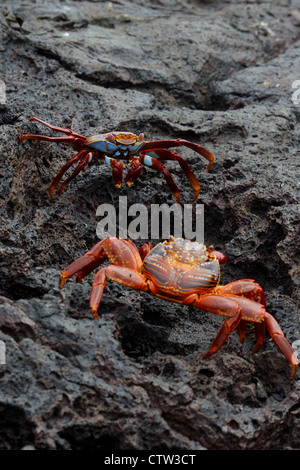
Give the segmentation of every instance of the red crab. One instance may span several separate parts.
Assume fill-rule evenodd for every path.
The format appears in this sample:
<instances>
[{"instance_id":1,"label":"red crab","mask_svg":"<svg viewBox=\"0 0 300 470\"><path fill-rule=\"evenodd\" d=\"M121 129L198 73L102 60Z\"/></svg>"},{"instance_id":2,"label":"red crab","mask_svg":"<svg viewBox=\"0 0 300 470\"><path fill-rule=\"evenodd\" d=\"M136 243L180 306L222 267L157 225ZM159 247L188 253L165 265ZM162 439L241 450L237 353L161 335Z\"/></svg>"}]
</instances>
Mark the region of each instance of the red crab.
<instances>
[{"instance_id":1,"label":"red crab","mask_svg":"<svg viewBox=\"0 0 300 470\"><path fill-rule=\"evenodd\" d=\"M96 159L101 159L111 166L115 187L120 187L122 183L123 169L124 165L119 159L127 160L130 167L126 176L126 183L129 187L136 181L141 172L141 165L143 164L163 174L172 193L180 204L180 192L170 173L162 162L168 160L177 161L194 190L193 202L195 201L200 191L200 183L186 161L175 152L167 150L171 147L186 146L201 155L209 161L207 172L211 169L215 157L206 149L196 144L183 139L162 140L149 142L144 140L144 134L137 135L127 132L114 132L96 135L87 138L71 130L50 125L32 116L31 121L36 121L53 130L67 135L62 137L51 137L39 135L22 135L18 140L19 144L25 140L36 140L69 143L78 153L70 158L55 177L49 188L50 195L54 199L54 191L65 173L73 164L77 164L75 171L59 186L58 193L59 195L73 178L91 162Z\"/></svg>"},{"instance_id":2,"label":"red crab","mask_svg":"<svg viewBox=\"0 0 300 470\"><path fill-rule=\"evenodd\" d=\"M264 291L260 285L249 279L238 280L222 286L219 284L220 276L220 264L226 263L227 259L225 255L201 244L180 238L173 238L157 245L151 251L150 244L143 245L139 250L132 241L114 238L108 238L99 242L83 256L76 260L61 273L59 286L63 287L66 279L76 274L78 282L108 259L111 264L100 269L94 277L90 299L90 305L94 318L98 318L98 310L103 294L107 279L137 290L142 291L169 301L184 304L189 304L197 308L227 317L225 321L204 358L208 358L222 346L232 331L237 329L241 343L245 341L247 322L254 322L256 343L253 350L253 354L259 351L264 342L267 328L271 337L291 365L291 376L293 377L298 365L297 355L285 337L279 325L273 316L266 311Z\"/></svg>"}]
</instances>

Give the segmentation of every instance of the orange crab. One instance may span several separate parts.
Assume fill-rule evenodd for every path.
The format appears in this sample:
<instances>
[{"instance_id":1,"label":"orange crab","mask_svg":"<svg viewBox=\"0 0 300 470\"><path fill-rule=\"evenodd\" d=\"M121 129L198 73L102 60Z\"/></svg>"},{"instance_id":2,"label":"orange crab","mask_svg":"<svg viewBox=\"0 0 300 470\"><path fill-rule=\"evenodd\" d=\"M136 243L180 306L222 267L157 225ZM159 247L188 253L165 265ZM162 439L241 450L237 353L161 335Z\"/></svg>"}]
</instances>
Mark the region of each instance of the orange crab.
<instances>
[{"instance_id":1,"label":"orange crab","mask_svg":"<svg viewBox=\"0 0 300 470\"><path fill-rule=\"evenodd\" d=\"M77 282L107 260L112 264L100 269L94 277L90 299L90 306L94 317L98 318L98 310L103 294L107 279L139 291L143 291L166 300L188 305L229 318L223 324L208 351L203 357L207 358L217 351L225 342L232 331L237 329L241 343L245 341L247 322L254 322L256 343L253 350L253 354L259 351L264 342L267 328L271 337L291 365L291 377L295 374L298 364L297 356L274 317L266 311L264 291L260 285L249 279L238 280L222 286L219 284L220 278L220 264L225 264L227 260L225 255L199 243L179 238L173 238L157 245L151 250L150 243L143 245L139 251L133 241L115 238L107 238L97 243L93 248L62 271L59 286L63 287L66 279L77 273Z\"/></svg>"}]
</instances>

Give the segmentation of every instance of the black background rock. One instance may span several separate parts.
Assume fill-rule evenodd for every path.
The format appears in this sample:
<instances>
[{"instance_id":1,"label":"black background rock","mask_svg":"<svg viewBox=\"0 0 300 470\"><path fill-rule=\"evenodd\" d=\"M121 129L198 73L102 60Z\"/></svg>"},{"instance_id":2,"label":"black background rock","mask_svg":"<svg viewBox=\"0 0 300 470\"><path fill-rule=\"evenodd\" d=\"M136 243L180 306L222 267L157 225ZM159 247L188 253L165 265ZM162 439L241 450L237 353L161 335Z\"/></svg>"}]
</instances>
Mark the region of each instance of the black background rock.
<instances>
[{"instance_id":1,"label":"black background rock","mask_svg":"<svg viewBox=\"0 0 300 470\"><path fill-rule=\"evenodd\" d=\"M106 202L118 205L119 194L128 196L128 204L174 202L163 179L145 168L139 181L130 189L115 190L109 168L95 164L86 169L53 203L47 188L73 150L67 146L27 141L19 147L15 140L24 133L45 133L49 131L28 120L31 115L62 127L69 127L85 136L118 129L145 133L148 140L184 137L210 149L217 158L210 174L205 172L206 161L186 149L181 150L200 179L202 189L197 202L205 205L205 241L228 254L229 261L222 271L222 283L242 278L253 278L266 289L268 311L276 317L290 342L300 340L299 321L299 175L299 105L292 103L292 83L300 77L299 6L295 0L257 2L164 0L151 2L43 1L12 1L2 4L0 11L1 80L6 84L6 101L0 105L1 145L0 175L1 224L0 307L0 338L6 345L6 365L0 365L0 449L19 449L29 446L36 449L300 449L299 406L299 378L289 381L289 366L269 336L261 352L250 357L254 339L251 327L243 348L234 333L219 352L208 360L201 359L224 320L211 314L161 301L109 282L102 303L99 321L92 320L88 305L91 276L81 286L70 280L61 292L58 288L59 271L97 242L97 205ZM181 190L183 202L190 202L192 190L176 164L168 164Z\"/></svg>"}]
</instances>

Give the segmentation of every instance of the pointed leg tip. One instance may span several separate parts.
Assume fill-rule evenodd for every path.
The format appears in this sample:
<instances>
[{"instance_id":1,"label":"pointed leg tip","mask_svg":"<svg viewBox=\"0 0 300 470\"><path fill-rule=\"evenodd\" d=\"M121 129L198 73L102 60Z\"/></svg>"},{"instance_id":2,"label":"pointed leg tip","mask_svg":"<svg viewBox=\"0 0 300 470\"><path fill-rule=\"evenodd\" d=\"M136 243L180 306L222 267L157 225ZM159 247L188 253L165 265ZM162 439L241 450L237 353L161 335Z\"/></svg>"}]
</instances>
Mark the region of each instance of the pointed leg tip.
<instances>
[{"instance_id":1,"label":"pointed leg tip","mask_svg":"<svg viewBox=\"0 0 300 470\"><path fill-rule=\"evenodd\" d=\"M199 195L200 191L200 190L196 192L195 191L192 201L193 204L197 199Z\"/></svg>"},{"instance_id":2,"label":"pointed leg tip","mask_svg":"<svg viewBox=\"0 0 300 470\"><path fill-rule=\"evenodd\" d=\"M181 197L179 193L173 193L174 198L175 197L177 204L181 204Z\"/></svg>"},{"instance_id":3,"label":"pointed leg tip","mask_svg":"<svg viewBox=\"0 0 300 470\"><path fill-rule=\"evenodd\" d=\"M20 144L24 141L27 140L35 140L32 138L33 136L29 134L25 134L21 136L17 139L17 143Z\"/></svg>"},{"instance_id":4,"label":"pointed leg tip","mask_svg":"<svg viewBox=\"0 0 300 470\"><path fill-rule=\"evenodd\" d=\"M208 351L201 357L204 359L205 359L209 358L212 354L211 355L210 351Z\"/></svg>"},{"instance_id":5,"label":"pointed leg tip","mask_svg":"<svg viewBox=\"0 0 300 470\"><path fill-rule=\"evenodd\" d=\"M99 317L98 312L96 308L92 308L91 311L94 319L98 319Z\"/></svg>"},{"instance_id":6,"label":"pointed leg tip","mask_svg":"<svg viewBox=\"0 0 300 470\"><path fill-rule=\"evenodd\" d=\"M294 352L291 359L291 378L292 380L295 376L297 372L299 364L298 357L296 353L297 352Z\"/></svg>"},{"instance_id":7,"label":"pointed leg tip","mask_svg":"<svg viewBox=\"0 0 300 470\"><path fill-rule=\"evenodd\" d=\"M298 364L294 364L291 366L291 370L290 379L292 380L294 379L297 372L298 366Z\"/></svg>"},{"instance_id":8,"label":"pointed leg tip","mask_svg":"<svg viewBox=\"0 0 300 470\"><path fill-rule=\"evenodd\" d=\"M209 172L210 171L212 167L214 162L212 162L214 161L210 162L207 168L207 172Z\"/></svg>"},{"instance_id":9,"label":"pointed leg tip","mask_svg":"<svg viewBox=\"0 0 300 470\"><path fill-rule=\"evenodd\" d=\"M62 274L61 273L59 280L59 289L62 289L64 287L66 279L64 275Z\"/></svg>"},{"instance_id":10,"label":"pointed leg tip","mask_svg":"<svg viewBox=\"0 0 300 470\"><path fill-rule=\"evenodd\" d=\"M57 193L59 197L62 193L64 189L64 187L60 187L57 192Z\"/></svg>"},{"instance_id":11,"label":"pointed leg tip","mask_svg":"<svg viewBox=\"0 0 300 470\"><path fill-rule=\"evenodd\" d=\"M254 347L250 355L252 356L258 352L259 352L262 346L262 344L258 343L254 346Z\"/></svg>"}]
</instances>

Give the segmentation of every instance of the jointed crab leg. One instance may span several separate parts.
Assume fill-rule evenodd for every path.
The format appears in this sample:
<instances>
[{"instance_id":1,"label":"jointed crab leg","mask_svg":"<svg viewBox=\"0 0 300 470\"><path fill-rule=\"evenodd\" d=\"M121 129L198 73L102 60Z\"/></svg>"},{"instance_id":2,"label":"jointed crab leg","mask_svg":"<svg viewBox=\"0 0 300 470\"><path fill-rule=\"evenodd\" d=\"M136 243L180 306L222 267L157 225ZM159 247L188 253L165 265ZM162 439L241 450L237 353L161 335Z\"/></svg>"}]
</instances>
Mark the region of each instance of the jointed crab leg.
<instances>
[{"instance_id":1,"label":"jointed crab leg","mask_svg":"<svg viewBox=\"0 0 300 470\"><path fill-rule=\"evenodd\" d=\"M93 158L93 154L90 152L88 152L81 160L73 172L60 186L58 190L58 194L60 195L64 189L70 182L72 180L82 171Z\"/></svg>"},{"instance_id":2,"label":"jointed crab leg","mask_svg":"<svg viewBox=\"0 0 300 470\"><path fill-rule=\"evenodd\" d=\"M243 320L262 321L264 318L265 309L262 305L242 297L214 294L208 294L200 297L194 304L194 306L203 310L223 316L229 316L230 318L224 322L218 334L214 340L208 352L203 357L207 358L217 351L225 342L229 335Z\"/></svg>"},{"instance_id":3,"label":"jointed crab leg","mask_svg":"<svg viewBox=\"0 0 300 470\"><path fill-rule=\"evenodd\" d=\"M98 311L102 298L106 283L107 278L125 286L130 287L136 290L147 290L147 285L146 280L143 275L133 269L128 268L123 266L114 265L110 265L99 270L95 276L92 287L90 298L90 307L94 318L98 318Z\"/></svg>"},{"instance_id":4,"label":"jointed crab leg","mask_svg":"<svg viewBox=\"0 0 300 470\"><path fill-rule=\"evenodd\" d=\"M265 294L261 286L251 279L244 279L240 280L237 280L222 286L219 285L217 291L222 295L235 295L242 296L260 303L265 306L266 303Z\"/></svg>"},{"instance_id":5,"label":"jointed crab leg","mask_svg":"<svg viewBox=\"0 0 300 470\"><path fill-rule=\"evenodd\" d=\"M163 174L167 183L168 183L170 190L177 200L177 203L180 204L180 193L179 189L174 180L172 176L163 163L159 161L155 158L150 156L151 155L144 155L144 153L141 157L142 160L145 165Z\"/></svg>"},{"instance_id":6,"label":"jointed crab leg","mask_svg":"<svg viewBox=\"0 0 300 470\"><path fill-rule=\"evenodd\" d=\"M250 300L257 302L265 307L266 303L265 294L261 286L251 279L244 279L242 280L234 281L226 285L218 287L217 292L221 295L235 295L242 296ZM266 334L266 322L265 321L254 324L256 343L252 351L252 355L260 350L265 340ZM240 342L243 344L245 340L247 329L247 323L245 320L241 320L240 324L238 325L237 330L239 334Z\"/></svg>"},{"instance_id":7,"label":"jointed crab leg","mask_svg":"<svg viewBox=\"0 0 300 470\"><path fill-rule=\"evenodd\" d=\"M256 329L256 338L257 342L252 353L253 354L257 352L265 339L265 324L269 333L275 343L291 365L291 377L293 377L298 365L297 355L287 340L278 323L273 316L266 312L264 305L244 297L237 295L209 294L201 297L194 304L197 308L221 315L230 316L230 321L226 320L212 344L209 350L204 356L205 359L218 350L224 343L231 331L232 331L242 323L242 331L244 335L244 321L251 321L258 325ZM241 310L241 318L232 310L232 302L237 303Z\"/></svg>"},{"instance_id":8,"label":"jointed crab leg","mask_svg":"<svg viewBox=\"0 0 300 470\"><path fill-rule=\"evenodd\" d=\"M72 144L76 147L79 143L78 151L82 148L82 144L86 139L85 137L69 129L62 128L51 125L34 117L33 117L28 120L32 121L36 121L51 129L52 130L66 134L66 137L53 137L38 135L22 135L18 140L18 145L25 140L33 140L46 141L60 143L60 142L65 143Z\"/></svg>"},{"instance_id":9,"label":"jointed crab leg","mask_svg":"<svg viewBox=\"0 0 300 470\"><path fill-rule=\"evenodd\" d=\"M52 182L49 188L49 192L52 199L54 199L54 194L53 196L54 191L58 184L61 179L70 166L77 162L82 158L88 154L91 153L85 150L83 150L77 154L69 159L69 160L61 169Z\"/></svg>"},{"instance_id":10,"label":"jointed crab leg","mask_svg":"<svg viewBox=\"0 0 300 470\"><path fill-rule=\"evenodd\" d=\"M51 137L39 135L22 135L18 140L18 144L19 144L25 140L31 140L48 141L58 143L62 142L65 143L72 144L79 140L78 139L78 138L74 136L56 137Z\"/></svg>"},{"instance_id":11,"label":"jointed crab leg","mask_svg":"<svg viewBox=\"0 0 300 470\"><path fill-rule=\"evenodd\" d=\"M70 129L65 128L61 128L56 126L51 125L35 117L32 117L28 120L30 121L34 121L38 122L54 131L59 132L65 133L65 134L73 136L83 140L85 140L87 139L83 136L75 132ZM38 136L31 136L34 137L40 137Z\"/></svg>"},{"instance_id":12,"label":"jointed crab leg","mask_svg":"<svg viewBox=\"0 0 300 470\"><path fill-rule=\"evenodd\" d=\"M200 184L196 176L186 161L179 155L175 152L165 149L156 149L151 152L155 154L159 159L177 161L184 173L188 179L195 192L192 202L194 202L197 198L201 189Z\"/></svg>"},{"instance_id":13,"label":"jointed crab leg","mask_svg":"<svg viewBox=\"0 0 300 470\"><path fill-rule=\"evenodd\" d=\"M98 317L97 313L103 294L107 278L138 290L146 290L147 286L145 278L139 271L142 265L142 261L139 252L134 244L121 239L112 238L100 241L90 250L84 255L76 260L61 273L59 284L60 289L64 286L65 280L77 273L77 281L80 282L82 278L99 266L108 258L113 264L103 268L98 271L94 278L90 300L90 305L94 318Z\"/></svg>"},{"instance_id":14,"label":"jointed crab leg","mask_svg":"<svg viewBox=\"0 0 300 470\"><path fill-rule=\"evenodd\" d=\"M202 296L194 302L194 306L203 310L225 316L231 317L225 321L211 345L207 353L202 357L208 358L220 348L225 342L232 331L236 329L242 319L242 309L239 303L239 299L220 296L216 294L208 294Z\"/></svg>"},{"instance_id":15,"label":"jointed crab leg","mask_svg":"<svg viewBox=\"0 0 300 470\"><path fill-rule=\"evenodd\" d=\"M183 139L175 139L173 140L165 140L161 141L145 142L145 143L142 149L143 152L147 151L155 150L159 148L164 149L172 147L184 146L189 148L193 150L197 153L201 155L209 161L209 164L207 170L208 171L210 170L213 164L214 160L214 155L206 149L197 144L187 141Z\"/></svg>"},{"instance_id":16,"label":"jointed crab leg","mask_svg":"<svg viewBox=\"0 0 300 470\"><path fill-rule=\"evenodd\" d=\"M160 162L155 158L149 155L142 154L141 156L132 159L129 164L131 167L127 173L126 178L126 185L131 186L136 181L139 176L141 172L141 163L143 163L147 166L155 170L164 175L165 179L169 186L172 193L176 198L178 203L180 203L180 192L172 176L163 163Z\"/></svg>"},{"instance_id":17,"label":"jointed crab leg","mask_svg":"<svg viewBox=\"0 0 300 470\"><path fill-rule=\"evenodd\" d=\"M289 363L292 365L291 372L292 379L298 366L298 360L297 355L290 344L287 340L283 332L275 318L267 312L265 312L266 323L269 333L273 340L284 355Z\"/></svg>"},{"instance_id":18,"label":"jointed crab leg","mask_svg":"<svg viewBox=\"0 0 300 470\"><path fill-rule=\"evenodd\" d=\"M59 281L59 287L63 288L66 279L70 278L75 274L77 274L77 282L81 282L81 278L93 271L95 269L107 259L107 256L103 248L104 241L106 240L102 240L92 247L93 248L72 263L65 269L61 273Z\"/></svg>"}]
</instances>

